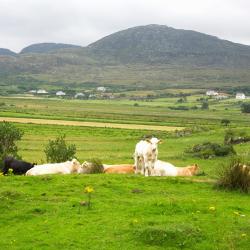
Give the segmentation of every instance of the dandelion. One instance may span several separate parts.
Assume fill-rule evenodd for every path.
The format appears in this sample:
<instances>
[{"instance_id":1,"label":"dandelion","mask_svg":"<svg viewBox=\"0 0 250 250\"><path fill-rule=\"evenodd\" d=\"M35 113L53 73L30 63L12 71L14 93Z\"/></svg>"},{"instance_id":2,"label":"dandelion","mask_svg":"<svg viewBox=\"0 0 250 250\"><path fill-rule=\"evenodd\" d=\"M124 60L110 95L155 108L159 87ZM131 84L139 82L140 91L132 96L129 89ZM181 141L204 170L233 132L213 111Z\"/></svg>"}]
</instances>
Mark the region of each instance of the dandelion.
<instances>
[{"instance_id":1,"label":"dandelion","mask_svg":"<svg viewBox=\"0 0 250 250\"><path fill-rule=\"evenodd\" d=\"M88 186L84 188L84 193L86 193L88 197L88 200L87 204L88 210L90 208L91 204L91 195L94 191L93 187L89 186Z\"/></svg>"},{"instance_id":2,"label":"dandelion","mask_svg":"<svg viewBox=\"0 0 250 250\"><path fill-rule=\"evenodd\" d=\"M210 208L209 206L209 211L215 211L217 209L213 206L211 206Z\"/></svg>"},{"instance_id":3,"label":"dandelion","mask_svg":"<svg viewBox=\"0 0 250 250\"><path fill-rule=\"evenodd\" d=\"M247 236L246 233L242 233L241 236L242 237L246 237Z\"/></svg>"},{"instance_id":4,"label":"dandelion","mask_svg":"<svg viewBox=\"0 0 250 250\"><path fill-rule=\"evenodd\" d=\"M84 192L87 193L93 193L94 191L94 189L92 187L88 186L86 188L85 186Z\"/></svg>"}]
</instances>

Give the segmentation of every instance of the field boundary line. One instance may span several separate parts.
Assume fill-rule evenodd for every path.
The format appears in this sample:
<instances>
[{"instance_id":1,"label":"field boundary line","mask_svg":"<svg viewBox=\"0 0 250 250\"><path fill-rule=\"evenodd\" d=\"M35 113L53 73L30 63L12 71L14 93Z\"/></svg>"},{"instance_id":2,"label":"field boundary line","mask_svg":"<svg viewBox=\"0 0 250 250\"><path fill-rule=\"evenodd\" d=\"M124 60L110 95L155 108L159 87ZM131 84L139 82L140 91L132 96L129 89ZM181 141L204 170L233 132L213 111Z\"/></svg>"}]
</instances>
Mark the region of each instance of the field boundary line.
<instances>
[{"instance_id":1,"label":"field boundary line","mask_svg":"<svg viewBox=\"0 0 250 250\"><path fill-rule=\"evenodd\" d=\"M90 127L111 128L127 129L144 130L167 131L171 131L180 130L184 128L184 127L163 126L152 125L132 124L109 123L103 122L90 122L78 121L58 120L43 119L29 118L8 117L0 117L0 121L2 122L4 121L8 122L25 123L25 124L29 123L33 124L54 125L77 126Z\"/></svg>"}]
</instances>

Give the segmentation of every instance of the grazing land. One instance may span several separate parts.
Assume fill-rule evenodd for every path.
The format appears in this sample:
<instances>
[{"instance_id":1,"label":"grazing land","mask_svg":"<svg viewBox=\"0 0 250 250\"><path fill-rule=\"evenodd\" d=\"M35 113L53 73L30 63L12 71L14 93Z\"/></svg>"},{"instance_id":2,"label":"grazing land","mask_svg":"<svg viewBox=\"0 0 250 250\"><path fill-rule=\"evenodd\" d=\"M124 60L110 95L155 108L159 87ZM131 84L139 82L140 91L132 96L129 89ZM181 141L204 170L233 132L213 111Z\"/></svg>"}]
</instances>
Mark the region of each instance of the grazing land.
<instances>
[{"instance_id":1,"label":"grazing land","mask_svg":"<svg viewBox=\"0 0 250 250\"><path fill-rule=\"evenodd\" d=\"M250 241L250 196L236 191L231 192L217 189L214 186L219 168L230 161L231 156L203 159L184 152L189 146L209 141L223 144L225 132L229 127L250 134L250 116L240 112L240 102L233 99L218 101L209 98L209 110L200 110L199 94L187 97L187 103L178 104L178 98L164 98L151 101L153 102L136 101L140 106L134 106L135 101L127 100L97 100L89 101L37 98L0 97L0 116L15 119L46 119L66 123L70 121L77 122L88 122L118 124L130 124L132 129L105 127L77 126L54 124L15 123L15 125L24 131L24 136L18 144L20 154L24 160L39 163L45 162L44 146L49 142L47 141L65 133L67 141L76 145L77 149L76 155L80 162L98 157L105 164L122 163L133 163L133 154L135 145L144 135L153 134L164 141L159 146L159 159L167 161L181 167L194 163L198 164L205 175L188 178L147 177L128 175L111 175L97 174L91 175L45 176L34 177L24 176L0 176L0 230L1 236L0 249L154 249L249 249ZM238 155L250 159L249 142L233 146ZM83 190L87 186L95 188L92 197L92 205L90 209L79 204L88 199ZM180 132L155 130L158 126L184 127L189 132L180 135ZM168 107L180 105L191 106L198 105L198 110L173 110ZM221 125L221 119L229 119L231 124L227 127ZM138 125L152 126L152 130L136 129Z\"/></svg>"}]
</instances>

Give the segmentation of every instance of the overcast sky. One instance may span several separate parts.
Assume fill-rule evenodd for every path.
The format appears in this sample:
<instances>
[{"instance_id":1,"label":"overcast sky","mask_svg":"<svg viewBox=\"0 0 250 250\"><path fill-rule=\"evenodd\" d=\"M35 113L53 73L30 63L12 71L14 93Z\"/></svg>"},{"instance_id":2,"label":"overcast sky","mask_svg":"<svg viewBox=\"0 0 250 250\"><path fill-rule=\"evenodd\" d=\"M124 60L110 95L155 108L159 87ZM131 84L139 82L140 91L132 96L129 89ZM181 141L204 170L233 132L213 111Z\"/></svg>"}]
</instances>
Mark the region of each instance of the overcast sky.
<instances>
[{"instance_id":1,"label":"overcast sky","mask_svg":"<svg viewBox=\"0 0 250 250\"><path fill-rule=\"evenodd\" d=\"M134 26L152 24L158 24L167 25L176 28L193 30L217 36L221 38L245 44L250 45L250 0L0 0L0 48L8 48L18 52L24 47L34 43L47 42L56 42L76 44L84 46L114 32Z\"/></svg>"}]
</instances>

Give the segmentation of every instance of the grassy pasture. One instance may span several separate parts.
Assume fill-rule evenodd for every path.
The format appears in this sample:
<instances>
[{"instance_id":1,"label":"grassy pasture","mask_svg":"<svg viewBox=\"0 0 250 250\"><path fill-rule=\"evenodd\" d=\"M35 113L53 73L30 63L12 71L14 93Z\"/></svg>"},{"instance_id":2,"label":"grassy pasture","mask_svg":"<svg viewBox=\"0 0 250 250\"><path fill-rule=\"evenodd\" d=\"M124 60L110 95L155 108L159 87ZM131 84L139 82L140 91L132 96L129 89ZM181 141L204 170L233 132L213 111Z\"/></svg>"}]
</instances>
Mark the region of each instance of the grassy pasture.
<instances>
[{"instance_id":1,"label":"grassy pasture","mask_svg":"<svg viewBox=\"0 0 250 250\"><path fill-rule=\"evenodd\" d=\"M213 183L219 167L229 161L230 157L219 157L206 160L194 157L183 152L188 146L207 141L223 143L225 128L219 125L222 118L229 118L232 122L232 126L250 133L249 116L241 114L238 103L233 100L218 102L210 101L210 110L184 111L168 110L167 106L178 105L172 98L161 99L153 102L139 102L139 107L134 107L134 101L84 101L7 98L0 98L6 105L0 107L0 116L58 119L62 120L119 122L141 124L188 126L204 124L208 125L209 129L182 137L177 137L167 131L159 131L107 128L28 124L15 124L24 131L24 136L18 145L20 153L25 160L40 163L45 161L43 150L49 139L53 139L60 134L65 134L68 141L77 145L77 157L81 162L93 158L100 158L103 163L131 163L135 144L144 134L154 134L164 141L159 147L159 159L165 160L179 166L184 166L196 162L207 175L190 178L159 178L155 177L145 178L141 176L95 175L47 176L34 177L18 176L0 177L0 230L1 236L0 249L146 249L249 249L250 241L250 202L249 195L236 192L228 192L215 189ZM96 190L93 194L93 207L89 210L78 203L87 199L82 189L89 184ZM250 158L249 143L235 145L236 154ZM197 104L196 96L188 97L188 105ZM232 110L224 109L232 106Z\"/></svg>"},{"instance_id":2,"label":"grassy pasture","mask_svg":"<svg viewBox=\"0 0 250 250\"><path fill-rule=\"evenodd\" d=\"M240 102L234 99L222 100L224 101L209 100L209 110L200 110L202 109L184 111L182 110L172 110L168 108L171 106L186 106L190 107L195 106L201 107L201 102L196 100L202 96L194 95L187 98L187 103L177 103L178 98L167 98L157 99L151 102L124 100L90 100L86 101L76 100L69 100L41 98L40 99L0 97L0 103L4 103L0 108L0 116L32 118L56 119L67 120L87 121L108 122L121 123L144 124L160 125L181 126L184 124L188 126L196 124L214 125L218 125L222 119L229 119L235 125L243 124L248 126L250 118L249 115L242 114L240 110ZM134 106L135 102L139 104L139 107Z\"/></svg>"},{"instance_id":3,"label":"grassy pasture","mask_svg":"<svg viewBox=\"0 0 250 250\"><path fill-rule=\"evenodd\" d=\"M249 203L249 196L237 193L230 193L214 190L210 184L204 183L196 183L190 180L163 178L145 178L138 176L72 175L66 176L29 177L18 176L1 177L0 206L0 217L1 249L139 249L249 249L249 218L250 214ZM87 185L92 185L95 190L92 197L93 205L91 209L79 205L80 201L87 200L82 188Z\"/></svg>"}]
</instances>

